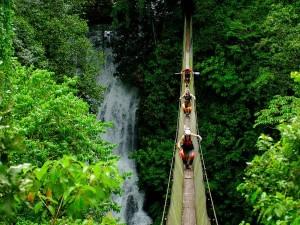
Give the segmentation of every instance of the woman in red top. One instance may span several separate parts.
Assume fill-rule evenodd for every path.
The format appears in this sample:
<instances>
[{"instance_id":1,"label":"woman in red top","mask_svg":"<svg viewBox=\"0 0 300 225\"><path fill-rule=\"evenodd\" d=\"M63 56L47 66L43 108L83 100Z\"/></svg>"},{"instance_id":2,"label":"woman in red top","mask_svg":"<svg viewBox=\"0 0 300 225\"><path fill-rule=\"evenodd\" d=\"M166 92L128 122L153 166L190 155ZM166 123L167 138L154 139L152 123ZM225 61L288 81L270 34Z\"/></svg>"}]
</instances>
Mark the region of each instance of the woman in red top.
<instances>
[{"instance_id":1,"label":"woman in red top","mask_svg":"<svg viewBox=\"0 0 300 225\"><path fill-rule=\"evenodd\" d=\"M184 134L179 141L178 140L177 146L179 150L179 154L181 158L182 159L186 169L190 169L191 164L192 165L194 157L195 157L194 148L194 146L192 140L192 136L196 137L200 139L201 142L202 138L200 135L193 134L190 130L189 128L186 128L184 132Z\"/></svg>"}]
</instances>

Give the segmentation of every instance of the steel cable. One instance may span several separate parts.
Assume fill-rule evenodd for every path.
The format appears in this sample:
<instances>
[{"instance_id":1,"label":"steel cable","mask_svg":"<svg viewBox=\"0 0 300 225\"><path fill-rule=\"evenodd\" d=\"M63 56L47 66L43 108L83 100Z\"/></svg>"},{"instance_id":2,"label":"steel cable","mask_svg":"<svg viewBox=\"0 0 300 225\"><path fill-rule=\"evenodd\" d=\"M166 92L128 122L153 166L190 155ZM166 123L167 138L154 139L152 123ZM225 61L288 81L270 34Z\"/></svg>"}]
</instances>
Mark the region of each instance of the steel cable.
<instances>
[{"instance_id":1,"label":"steel cable","mask_svg":"<svg viewBox=\"0 0 300 225\"><path fill-rule=\"evenodd\" d=\"M207 175L205 163L202 149L201 144L202 143L198 140L197 140L199 145L200 153L200 158L202 163L203 171L205 178L205 179L207 186L209 196L211 201L210 200L212 208L216 225L219 225L215 209L211 192L210 187L208 180L208 176ZM197 108L195 103L194 105L196 126L197 134L199 134L199 132L197 120Z\"/></svg>"},{"instance_id":2,"label":"steel cable","mask_svg":"<svg viewBox=\"0 0 300 225\"><path fill-rule=\"evenodd\" d=\"M178 113L177 120L177 124L175 140L174 139L175 144L173 150L172 158L171 163L169 174L168 181L167 189L164 203L164 207L161 221L161 225L165 224L164 223L165 215L167 204L170 187L172 173L175 159L175 155L177 143L178 130L179 128L180 118L181 102L179 99ZM182 84L183 80L181 76L180 94L181 95L182 88Z\"/></svg>"}]
</instances>

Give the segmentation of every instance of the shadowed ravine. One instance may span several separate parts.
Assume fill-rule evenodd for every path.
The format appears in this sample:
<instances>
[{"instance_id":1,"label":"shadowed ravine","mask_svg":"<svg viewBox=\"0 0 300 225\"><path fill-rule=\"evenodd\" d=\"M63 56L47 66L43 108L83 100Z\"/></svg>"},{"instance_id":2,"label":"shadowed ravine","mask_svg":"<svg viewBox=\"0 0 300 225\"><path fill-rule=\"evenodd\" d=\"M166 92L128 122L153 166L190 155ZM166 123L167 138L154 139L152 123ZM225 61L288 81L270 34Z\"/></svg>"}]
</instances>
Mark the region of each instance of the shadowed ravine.
<instances>
[{"instance_id":1,"label":"shadowed ravine","mask_svg":"<svg viewBox=\"0 0 300 225\"><path fill-rule=\"evenodd\" d=\"M152 223L151 219L147 215L142 209L144 200L143 194L139 192L137 184L138 180L137 174L134 161L128 158L129 152L135 149L136 143L135 125L136 117L136 113L138 105L138 94L136 89L128 87L122 84L123 83L112 76L115 70L112 58L111 50L105 50L106 58L104 67L98 81L100 83L107 88L104 98L104 102L99 109L98 120L113 121L114 127L108 130L102 137L106 140L117 145L114 152L121 157L118 164L121 173L128 172L132 173L131 178L125 181L123 187L123 194L121 197L117 197L116 200L122 207L121 211L119 215L122 222L125 222L129 225L148 225Z\"/></svg>"}]
</instances>

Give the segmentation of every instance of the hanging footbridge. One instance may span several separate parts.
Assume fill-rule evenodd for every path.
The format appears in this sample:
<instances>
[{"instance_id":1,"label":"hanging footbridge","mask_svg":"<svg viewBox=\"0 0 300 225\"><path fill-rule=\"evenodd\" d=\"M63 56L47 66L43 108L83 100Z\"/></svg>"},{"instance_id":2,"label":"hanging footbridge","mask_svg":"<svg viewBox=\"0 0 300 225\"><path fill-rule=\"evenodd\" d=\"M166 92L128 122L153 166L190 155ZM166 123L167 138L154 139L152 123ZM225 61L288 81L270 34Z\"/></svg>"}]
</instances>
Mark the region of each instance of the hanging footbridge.
<instances>
[{"instance_id":1,"label":"hanging footbridge","mask_svg":"<svg viewBox=\"0 0 300 225\"><path fill-rule=\"evenodd\" d=\"M182 161L178 154L178 150L174 147L169 179L161 224L174 225L218 225L218 222L208 182L204 160L201 147L201 142L196 137L192 137L195 153L195 158L193 164L192 169L184 169ZM193 56L192 33L192 18L190 10L185 10L183 45L182 70L189 69L193 70ZM182 136L184 132L184 127L189 127L193 133L198 134L197 115L195 100L191 101L192 111L189 117L186 116L181 108L181 104L179 103L178 119L175 145ZM188 87L191 94L195 95L194 74L191 72L190 81ZM181 79L180 97L185 93L186 85L184 81L184 77L182 74ZM208 215L208 209L211 213L211 220Z\"/></svg>"}]
</instances>

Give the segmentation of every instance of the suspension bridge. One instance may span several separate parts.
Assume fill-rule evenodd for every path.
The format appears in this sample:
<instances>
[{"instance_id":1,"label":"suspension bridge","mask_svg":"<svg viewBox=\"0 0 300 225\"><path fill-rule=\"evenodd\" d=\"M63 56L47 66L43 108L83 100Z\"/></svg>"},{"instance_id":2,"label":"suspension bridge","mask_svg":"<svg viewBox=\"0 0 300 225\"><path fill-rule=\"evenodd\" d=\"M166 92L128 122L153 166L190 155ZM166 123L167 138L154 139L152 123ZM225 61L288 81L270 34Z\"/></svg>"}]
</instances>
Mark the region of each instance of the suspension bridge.
<instances>
[{"instance_id":1,"label":"suspension bridge","mask_svg":"<svg viewBox=\"0 0 300 225\"><path fill-rule=\"evenodd\" d=\"M206 172L205 164L202 152L200 140L195 137L192 137L195 153L195 158L193 164L192 169L184 169L183 163L178 153L178 150L174 147L172 160L170 169L169 180L165 200L163 213L161 221L161 225L218 225L218 222L210 190ZM191 10L187 10L189 7L184 8L185 15L184 20L183 50L182 65L182 71L189 69L193 72L193 56L192 33L192 19ZM189 117L186 116L183 111L179 102L178 116L175 146L184 133L184 128L188 126L193 134L199 134L198 128L197 115L195 100L191 101L192 111ZM188 87L191 94L195 95L194 77L194 73L191 71L190 80ZM180 97L185 93L186 85L183 73L181 76L181 80ZM211 219L208 215L208 209L212 212Z\"/></svg>"}]
</instances>

